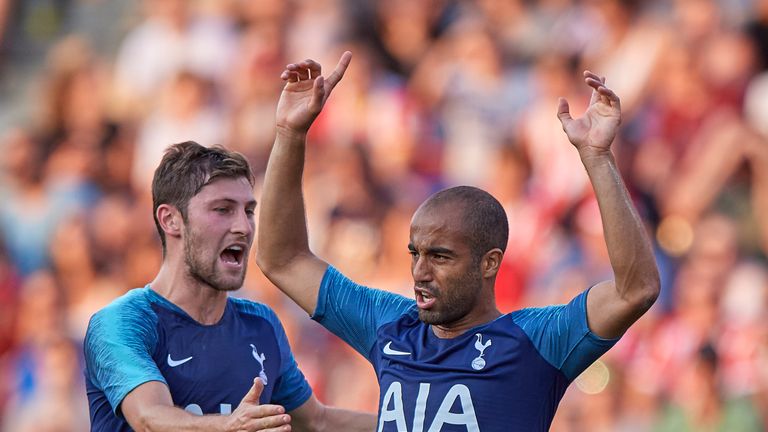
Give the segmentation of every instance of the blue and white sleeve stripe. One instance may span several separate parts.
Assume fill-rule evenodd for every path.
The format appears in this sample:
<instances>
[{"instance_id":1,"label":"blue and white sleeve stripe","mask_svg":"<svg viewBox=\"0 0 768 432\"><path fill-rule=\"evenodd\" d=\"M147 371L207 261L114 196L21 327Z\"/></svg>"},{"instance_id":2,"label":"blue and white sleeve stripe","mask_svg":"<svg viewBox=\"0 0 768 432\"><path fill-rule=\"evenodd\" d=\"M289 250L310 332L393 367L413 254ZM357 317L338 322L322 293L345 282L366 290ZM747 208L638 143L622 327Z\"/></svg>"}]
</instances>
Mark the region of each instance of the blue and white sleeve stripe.
<instances>
[{"instance_id":1,"label":"blue and white sleeve stripe","mask_svg":"<svg viewBox=\"0 0 768 432\"><path fill-rule=\"evenodd\" d=\"M574 379L584 370L615 344L620 338L604 339L591 332L588 326L586 312L586 301L589 290L583 292L566 305L551 306L540 308L528 308L513 313L513 318L516 324L521 327L543 358L560 371L570 380Z\"/></svg>"},{"instance_id":2,"label":"blue and white sleeve stripe","mask_svg":"<svg viewBox=\"0 0 768 432\"><path fill-rule=\"evenodd\" d=\"M87 374L92 383L104 392L114 412L119 415L119 407L126 395L141 384L151 381L159 381L167 384L152 358L152 354L157 342L156 317L147 303L135 298L140 294L130 293L93 316L87 330L84 347Z\"/></svg>"}]
</instances>

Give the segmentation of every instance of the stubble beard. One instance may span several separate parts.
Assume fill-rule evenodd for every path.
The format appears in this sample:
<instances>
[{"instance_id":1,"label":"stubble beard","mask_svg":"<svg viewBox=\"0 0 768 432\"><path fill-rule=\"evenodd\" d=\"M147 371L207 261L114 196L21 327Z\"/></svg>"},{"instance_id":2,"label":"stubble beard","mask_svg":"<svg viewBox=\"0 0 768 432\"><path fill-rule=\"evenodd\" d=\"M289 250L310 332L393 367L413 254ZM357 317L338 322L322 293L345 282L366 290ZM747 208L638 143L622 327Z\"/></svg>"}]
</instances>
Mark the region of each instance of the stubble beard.
<instances>
[{"instance_id":1,"label":"stubble beard","mask_svg":"<svg viewBox=\"0 0 768 432\"><path fill-rule=\"evenodd\" d=\"M426 324L443 326L452 324L458 321L470 313L477 302L482 286L481 278L478 272L470 272L459 278L450 282L444 287L438 300L442 304L440 310L429 310L419 309L418 314L419 319Z\"/></svg>"},{"instance_id":2,"label":"stubble beard","mask_svg":"<svg viewBox=\"0 0 768 432\"><path fill-rule=\"evenodd\" d=\"M216 267L219 257L214 255L213 259L207 260L200 251L204 248L199 243L195 234L191 230L185 229L184 249L185 263L190 275L196 280L209 286L218 291L234 291L240 289L243 284L247 267L247 260L243 262L243 268L238 278L228 277L216 271Z\"/></svg>"}]
</instances>

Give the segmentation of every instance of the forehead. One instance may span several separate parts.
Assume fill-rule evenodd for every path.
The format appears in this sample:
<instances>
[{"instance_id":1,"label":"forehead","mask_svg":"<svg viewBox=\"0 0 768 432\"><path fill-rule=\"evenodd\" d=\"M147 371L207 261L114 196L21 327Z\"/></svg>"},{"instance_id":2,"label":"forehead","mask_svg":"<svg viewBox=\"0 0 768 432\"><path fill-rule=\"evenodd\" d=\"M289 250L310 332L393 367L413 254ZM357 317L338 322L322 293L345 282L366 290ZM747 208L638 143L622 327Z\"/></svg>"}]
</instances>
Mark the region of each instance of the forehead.
<instances>
[{"instance_id":1,"label":"forehead","mask_svg":"<svg viewBox=\"0 0 768 432\"><path fill-rule=\"evenodd\" d=\"M243 177L231 178L224 177L215 179L206 185L190 200L190 204L195 203L200 203L202 204L218 200L231 200L239 202L246 202L253 201L254 197L253 190L247 178Z\"/></svg>"},{"instance_id":2,"label":"forehead","mask_svg":"<svg viewBox=\"0 0 768 432\"><path fill-rule=\"evenodd\" d=\"M463 211L460 205L453 204L443 204L445 205L420 207L413 216L410 229L411 241L415 244L424 242L430 244L444 242L462 242L466 240L466 231L463 221Z\"/></svg>"}]
</instances>

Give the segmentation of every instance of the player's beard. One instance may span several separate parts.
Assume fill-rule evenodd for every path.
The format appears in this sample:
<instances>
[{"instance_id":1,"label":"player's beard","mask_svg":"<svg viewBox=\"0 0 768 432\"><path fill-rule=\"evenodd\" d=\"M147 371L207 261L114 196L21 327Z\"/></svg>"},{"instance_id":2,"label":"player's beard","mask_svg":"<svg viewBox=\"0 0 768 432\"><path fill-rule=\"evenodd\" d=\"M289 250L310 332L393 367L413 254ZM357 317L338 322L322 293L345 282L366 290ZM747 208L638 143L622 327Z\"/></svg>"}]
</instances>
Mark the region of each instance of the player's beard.
<instances>
[{"instance_id":1,"label":"player's beard","mask_svg":"<svg viewBox=\"0 0 768 432\"><path fill-rule=\"evenodd\" d=\"M203 251L207 250L203 243L193 231L185 227L184 244L184 250L185 262L188 271L191 276L198 281L206 284L216 290L223 291L232 291L240 289L243 284L247 267L247 256L243 257L243 266L239 276L230 276L223 272L217 271L217 265L221 257L214 252L211 257Z\"/></svg>"},{"instance_id":2,"label":"player's beard","mask_svg":"<svg viewBox=\"0 0 768 432\"><path fill-rule=\"evenodd\" d=\"M446 281L444 286L437 292L432 292L436 297L436 303L430 310L419 309L418 314L420 320L427 324L434 325L447 325L458 321L465 316L470 313L477 303L482 287L482 279L478 269L466 273L457 279Z\"/></svg>"}]
</instances>

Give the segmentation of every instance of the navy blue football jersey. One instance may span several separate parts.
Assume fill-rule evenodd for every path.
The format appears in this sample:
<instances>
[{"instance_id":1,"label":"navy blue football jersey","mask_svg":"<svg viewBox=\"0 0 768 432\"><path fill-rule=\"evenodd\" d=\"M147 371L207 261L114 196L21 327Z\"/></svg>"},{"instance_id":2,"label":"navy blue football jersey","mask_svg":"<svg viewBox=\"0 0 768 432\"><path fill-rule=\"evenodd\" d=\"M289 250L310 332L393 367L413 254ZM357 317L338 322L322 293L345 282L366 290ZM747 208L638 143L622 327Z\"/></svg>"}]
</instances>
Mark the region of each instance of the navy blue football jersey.
<instances>
[{"instance_id":1,"label":"navy blue football jersey","mask_svg":"<svg viewBox=\"0 0 768 432\"><path fill-rule=\"evenodd\" d=\"M566 305L524 309L504 315L488 323L478 326L455 338L439 339L429 325L420 322L415 301L395 294L358 285L330 266L324 276L313 318L345 341L369 360L375 369L380 388L377 431L421 432L470 431L528 432L548 430L558 405L567 387L578 375L619 340L603 340L589 330L586 318L586 290Z\"/></svg>"},{"instance_id":2,"label":"navy blue football jersey","mask_svg":"<svg viewBox=\"0 0 768 432\"><path fill-rule=\"evenodd\" d=\"M311 390L293 357L284 330L274 312L265 305L241 299L228 298L224 313L218 324L201 325L178 307L146 286L128 292L94 315L89 324L85 340L86 380L92 431L132 431L120 412L120 404L128 393L139 385L151 381L164 382L168 387L175 405L195 414L229 414L236 408L251 386L255 377L260 377L266 384L260 399L261 403L280 404L289 412L298 407L310 397Z\"/></svg>"}]
</instances>

